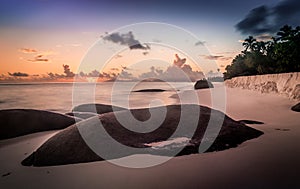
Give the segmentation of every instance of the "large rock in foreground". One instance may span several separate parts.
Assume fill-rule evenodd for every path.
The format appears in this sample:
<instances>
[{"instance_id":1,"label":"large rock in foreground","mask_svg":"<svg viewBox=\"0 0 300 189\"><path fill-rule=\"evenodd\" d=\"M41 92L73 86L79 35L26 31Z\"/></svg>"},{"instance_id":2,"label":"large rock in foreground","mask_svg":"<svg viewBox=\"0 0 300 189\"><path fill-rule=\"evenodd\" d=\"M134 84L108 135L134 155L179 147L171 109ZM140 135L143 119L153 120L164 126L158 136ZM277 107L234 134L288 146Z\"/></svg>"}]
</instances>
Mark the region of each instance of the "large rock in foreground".
<instances>
[{"instance_id":1,"label":"large rock in foreground","mask_svg":"<svg viewBox=\"0 0 300 189\"><path fill-rule=\"evenodd\" d=\"M33 133L37 132L46 131L50 130L63 129L75 123L75 118L57 113L39 110L27 109L10 109L6 110L0 110L0 139L6 139Z\"/></svg>"},{"instance_id":2,"label":"large rock in foreground","mask_svg":"<svg viewBox=\"0 0 300 189\"><path fill-rule=\"evenodd\" d=\"M76 125L71 126L53 136L28 157L22 161L22 164L28 166L48 166L97 161L105 159L113 159L135 154L143 153L150 154L168 156L174 156L198 153L199 145L211 141L212 144L207 151L217 151L235 147L245 141L251 139L255 138L263 134L262 132L247 126L230 118L219 111L213 110L207 107L195 105L172 105L165 107L159 107L148 109L139 109L107 113L80 122ZM85 137L98 140L96 147L102 152L103 156L98 156L94 151L90 149L80 133L84 133ZM154 116L154 120L153 124L135 124L130 118L131 113L137 119L145 123ZM221 120L221 127L207 127L209 122L212 117L216 120ZM176 140L181 138L189 139L183 146L168 141ZM128 118L126 128L121 125L117 119L117 115L119 117ZM163 114L164 111L167 114L158 128L156 120L160 119L158 115ZM125 148L120 148L120 143L128 147L132 147L130 151ZM210 135L203 135L207 130L213 133ZM139 129L145 132L133 132ZM101 120L102 126L98 125ZM160 145L164 143L165 141L167 145ZM217 136L216 140L212 139ZM181 124L179 128L178 124Z\"/></svg>"},{"instance_id":3,"label":"large rock in foreground","mask_svg":"<svg viewBox=\"0 0 300 189\"><path fill-rule=\"evenodd\" d=\"M213 88L213 85L210 81L206 80L199 80L195 83L194 88L195 89L202 89L209 88Z\"/></svg>"}]
</instances>

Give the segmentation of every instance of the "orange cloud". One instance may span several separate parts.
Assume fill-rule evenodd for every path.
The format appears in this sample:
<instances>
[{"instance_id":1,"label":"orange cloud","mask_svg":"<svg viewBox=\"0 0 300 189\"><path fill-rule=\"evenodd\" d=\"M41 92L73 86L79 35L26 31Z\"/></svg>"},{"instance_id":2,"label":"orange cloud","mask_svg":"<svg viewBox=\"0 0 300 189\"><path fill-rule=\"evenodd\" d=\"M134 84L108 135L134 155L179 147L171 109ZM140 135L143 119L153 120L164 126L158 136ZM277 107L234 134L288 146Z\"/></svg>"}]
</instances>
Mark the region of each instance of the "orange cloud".
<instances>
[{"instance_id":1,"label":"orange cloud","mask_svg":"<svg viewBox=\"0 0 300 189\"><path fill-rule=\"evenodd\" d=\"M37 53L37 50L36 49L28 48L23 48L19 49L20 52L25 53Z\"/></svg>"},{"instance_id":2,"label":"orange cloud","mask_svg":"<svg viewBox=\"0 0 300 189\"><path fill-rule=\"evenodd\" d=\"M31 59L29 59L26 61L33 62L48 62L51 61L47 58L44 57L49 55L56 54L52 51L46 51L40 52L36 49L30 48L22 48L18 50L20 51L20 52L28 54L37 54L38 52L38 55L37 55ZM19 58L22 60L25 58L21 57Z\"/></svg>"},{"instance_id":3,"label":"orange cloud","mask_svg":"<svg viewBox=\"0 0 300 189\"><path fill-rule=\"evenodd\" d=\"M185 64L186 60L186 58L181 59L178 55L179 54L175 54L176 59L173 61L173 64L179 67L180 68Z\"/></svg>"},{"instance_id":4,"label":"orange cloud","mask_svg":"<svg viewBox=\"0 0 300 189\"><path fill-rule=\"evenodd\" d=\"M33 58L35 59L30 59L27 61L36 62L47 62L50 60L46 58L41 58L45 55L38 55Z\"/></svg>"}]
</instances>

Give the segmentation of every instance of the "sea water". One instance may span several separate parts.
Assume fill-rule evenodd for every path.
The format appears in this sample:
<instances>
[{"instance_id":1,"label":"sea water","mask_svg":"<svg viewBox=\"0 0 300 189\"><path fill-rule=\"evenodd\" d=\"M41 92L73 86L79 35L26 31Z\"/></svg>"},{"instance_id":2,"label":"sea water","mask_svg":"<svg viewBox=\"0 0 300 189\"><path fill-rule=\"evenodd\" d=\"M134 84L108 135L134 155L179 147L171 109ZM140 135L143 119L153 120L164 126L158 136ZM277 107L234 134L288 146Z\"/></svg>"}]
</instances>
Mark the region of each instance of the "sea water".
<instances>
[{"instance_id":1,"label":"sea water","mask_svg":"<svg viewBox=\"0 0 300 189\"><path fill-rule=\"evenodd\" d=\"M113 82L103 82L101 83L76 83L75 85L72 83L29 83L7 84L0 84L0 109L36 109L45 110L63 113L70 112L73 107L80 104L89 103L95 103L112 104L132 108L147 108L151 106L167 105L172 104L177 104L179 103L178 99L171 97L180 92L193 89L193 83L183 82L173 82L169 83L161 82L144 82L140 83L126 82L121 82L117 83ZM132 92L143 89L163 89L163 92Z\"/></svg>"}]
</instances>

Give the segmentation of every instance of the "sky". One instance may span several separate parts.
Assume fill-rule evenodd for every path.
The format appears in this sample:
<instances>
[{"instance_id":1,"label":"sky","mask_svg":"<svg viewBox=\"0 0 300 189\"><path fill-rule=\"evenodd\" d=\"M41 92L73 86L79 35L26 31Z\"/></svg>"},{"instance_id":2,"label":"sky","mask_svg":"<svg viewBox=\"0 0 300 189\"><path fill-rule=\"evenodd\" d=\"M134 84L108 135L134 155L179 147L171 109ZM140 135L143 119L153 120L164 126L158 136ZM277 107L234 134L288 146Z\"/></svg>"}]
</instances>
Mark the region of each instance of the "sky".
<instances>
[{"instance_id":1,"label":"sky","mask_svg":"<svg viewBox=\"0 0 300 189\"><path fill-rule=\"evenodd\" d=\"M232 59L242 50L241 40L245 39L248 35L261 36L266 36L275 32L284 24L296 25L300 23L300 0L253 0L249 1L233 0L222 1L216 0L181 1L175 0L160 1L156 0L148 1L126 0L12 0L0 0L0 7L0 74L2 79L8 77L18 80L27 77L43 77L48 78L50 72L52 77L62 78L70 73L80 73L80 65L91 48L99 40L105 41L111 45L118 45L126 48L122 55L117 54L114 60L106 69L98 70L100 73L104 72L112 77L113 73L129 74L133 77L137 77L145 72L153 72L152 65L148 62L143 69L135 69L135 74L129 71L129 65L135 62L135 58L142 54L149 59L157 53L163 53L162 61L170 62L170 66L174 65L175 54L179 54L180 58L187 58L185 64L190 66L194 72L202 71L207 72L208 70L224 72L225 66L231 63ZM217 66L205 69L195 66L193 61L183 53L166 48L160 49L154 46L147 46L145 39L136 31L116 32L118 28L131 24L139 23L142 22L156 22L174 25L192 33L199 39L199 43L207 49L206 53L199 52L198 56L205 60L213 61ZM168 69L168 65L160 67L156 65L155 70L163 69L164 73ZM179 36L165 36L176 41ZM81 75L86 76L93 70L87 70ZM132 41L137 43L135 47L128 45ZM103 56L100 52L97 56Z\"/></svg>"}]
</instances>

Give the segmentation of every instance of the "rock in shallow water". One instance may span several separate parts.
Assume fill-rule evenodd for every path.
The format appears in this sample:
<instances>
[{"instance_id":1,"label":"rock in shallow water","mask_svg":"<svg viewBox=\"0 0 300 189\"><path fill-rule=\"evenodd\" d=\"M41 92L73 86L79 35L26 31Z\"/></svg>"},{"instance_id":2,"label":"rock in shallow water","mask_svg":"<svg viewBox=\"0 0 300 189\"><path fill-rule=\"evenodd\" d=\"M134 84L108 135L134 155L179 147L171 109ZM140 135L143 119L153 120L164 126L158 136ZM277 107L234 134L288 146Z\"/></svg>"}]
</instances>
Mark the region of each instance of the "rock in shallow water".
<instances>
[{"instance_id":1,"label":"rock in shallow water","mask_svg":"<svg viewBox=\"0 0 300 189\"><path fill-rule=\"evenodd\" d=\"M161 89L143 89L134 91L132 92L163 92L167 90Z\"/></svg>"},{"instance_id":2,"label":"rock in shallow water","mask_svg":"<svg viewBox=\"0 0 300 189\"><path fill-rule=\"evenodd\" d=\"M228 117L221 112L206 107L195 105L172 105L165 107L159 107L148 109L138 109L107 113L81 122L76 125L71 126L53 136L28 157L22 161L22 164L28 166L48 166L97 161L105 159L112 159L140 153L169 156L182 155L197 153L201 142L208 142L209 138L215 136L217 137L207 151L218 151L234 147L247 140L255 138L263 134L262 132L249 127ZM158 142L170 140L170 139L183 138L191 139L185 147L175 145L170 148L153 148L148 145ZM85 133L85 137L89 136L93 138L97 137L98 143L97 147L104 153L103 157L98 156L94 151L90 149L86 142L82 137L80 133ZM221 120L221 127L208 127L208 123L213 116L215 120ZM117 117L124 117L128 124L125 128L118 122ZM158 116L164 112L166 113L165 119L161 123L158 128L157 125L160 119ZM118 144L122 144L136 150L120 150ZM105 132L99 133L95 132L100 128L98 121L100 120ZM143 123L139 124L129 118L131 113L137 119ZM208 137L204 133L208 131L213 133ZM132 130L138 130L140 129L148 132L135 132ZM117 141L115 144L111 139ZM109 136L104 133L108 132ZM203 136L206 136L203 141Z\"/></svg>"},{"instance_id":3,"label":"rock in shallow water","mask_svg":"<svg viewBox=\"0 0 300 189\"><path fill-rule=\"evenodd\" d=\"M0 110L0 139L6 139L24 135L33 133L37 132L46 131L50 130L63 129L75 123L75 118L57 113L39 110L27 109L8 109L6 110Z\"/></svg>"},{"instance_id":4,"label":"rock in shallow water","mask_svg":"<svg viewBox=\"0 0 300 189\"><path fill-rule=\"evenodd\" d=\"M194 88L195 89L202 89L209 88L213 88L213 85L210 81L206 80L199 80L195 83Z\"/></svg>"},{"instance_id":5,"label":"rock in shallow water","mask_svg":"<svg viewBox=\"0 0 300 189\"><path fill-rule=\"evenodd\" d=\"M299 103L295 105L290 109L297 112L300 112L300 101Z\"/></svg>"},{"instance_id":6,"label":"rock in shallow water","mask_svg":"<svg viewBox=\"0 0 300 189\"><path fill-rule=\"evenodd\" d=\"M73 108L72 112L88 112L100 114L116 111L126 110L126 109L121 107L115 106L104 104L94 104L90 103L92 104L85 104L79 105Z\"/></svg>"}]
</instances>

